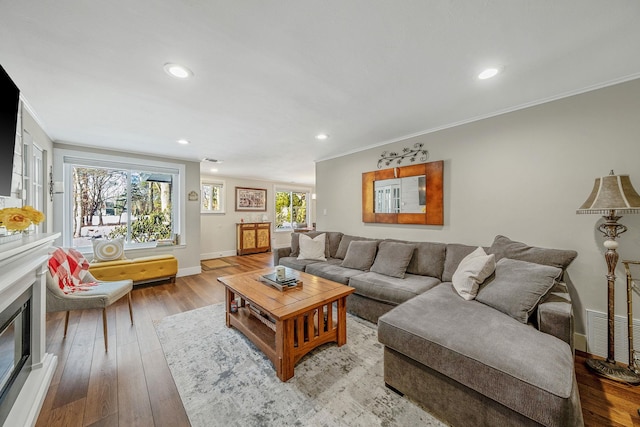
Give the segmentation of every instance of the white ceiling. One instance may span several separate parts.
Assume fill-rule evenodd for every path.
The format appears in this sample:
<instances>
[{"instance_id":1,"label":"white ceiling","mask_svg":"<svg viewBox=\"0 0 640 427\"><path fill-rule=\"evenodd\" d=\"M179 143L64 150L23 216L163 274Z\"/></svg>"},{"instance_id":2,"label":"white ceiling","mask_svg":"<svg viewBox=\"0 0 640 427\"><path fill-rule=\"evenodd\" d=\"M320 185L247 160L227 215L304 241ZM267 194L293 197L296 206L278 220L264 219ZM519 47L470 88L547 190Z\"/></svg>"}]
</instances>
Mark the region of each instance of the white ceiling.
<instances>
[{"instance_id":1,"label":"white ceiling","mask_svg":"<svg viewBox=\"0 0 640 427\"><path fill-rule=\"evenodd\" d=\"M198 161L207 156L225 161L217 166L219 175L313 184L315 161L607 85L640 76L640 2L633 0L466 0L413 1L367 0L226 0L123 0L101 1L71 0L0 1L0 63L14 80L47 133L55 141ZM195 73L189 81L174 80L162 70L165 62L183 63ZM493 80L479 81L475 77L484 67L498 65L504 71ZM322 131L331 135L325 142L313 138ZM183 147L174 141L186 137L192 144Z\"/></svg>"}]
</instances>

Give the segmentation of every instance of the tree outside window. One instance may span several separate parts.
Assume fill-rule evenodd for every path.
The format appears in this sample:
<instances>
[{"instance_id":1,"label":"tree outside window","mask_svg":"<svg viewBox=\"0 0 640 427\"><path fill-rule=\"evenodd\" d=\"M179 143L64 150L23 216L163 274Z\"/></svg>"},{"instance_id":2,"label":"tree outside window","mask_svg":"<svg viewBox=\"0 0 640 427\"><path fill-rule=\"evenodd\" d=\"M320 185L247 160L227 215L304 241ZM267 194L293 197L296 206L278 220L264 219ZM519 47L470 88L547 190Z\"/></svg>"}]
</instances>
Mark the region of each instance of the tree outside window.
<instances>
[{"instance_id":1,"label":"tree outside window","mask_svg":"<svg viewBox=\"0 0 640 427\"><path fill-rule=\"evenodd\" d=\"M307 203L309 192L283 191L276 191L275 211L276 219L276 229L290 229L306 227L308 223L307 210Z\"/></svg>"},{"instance_id":2,"label":"tree outside window","mask_svg":"<svg viewBox=\"0 0 640 427\"><path fill-rule=\"evenodd\" d=\"M93 238L110 238L125 237L126 242L131 243L148 242L172 238L174 230L173 221L173 205L172 201L174 177L173 173L162 173L120 169L74 166L72 170L73 190L72 206L73 220L73 247L90 246Z\"/></svg>"},{"instance_id":3,"label":"tree outside window","mask_svg":"<svg viewBox=\"0 0 640 427\"><path fill-rule=\"evenodd\" d=\"M224 198L225 200L224 186L224 182L203 182L201 185L201 212L206 213L224 213Z\"/></svg>"}]
</instances>

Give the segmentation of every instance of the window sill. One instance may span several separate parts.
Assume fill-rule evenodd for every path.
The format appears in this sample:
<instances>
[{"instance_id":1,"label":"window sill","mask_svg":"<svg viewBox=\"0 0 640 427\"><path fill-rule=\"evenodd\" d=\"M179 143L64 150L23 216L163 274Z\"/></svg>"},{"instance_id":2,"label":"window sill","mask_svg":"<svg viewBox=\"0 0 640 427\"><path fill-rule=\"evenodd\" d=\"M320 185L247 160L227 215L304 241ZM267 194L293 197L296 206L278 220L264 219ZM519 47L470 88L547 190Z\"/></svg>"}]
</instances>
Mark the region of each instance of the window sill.
<instances>
[{"instance_id":1,"label":"window sill","mask_svg":"<svg viewBox=\"0 0 640 427\"><path fill-rule=\"evenodd\" d=\"M157 245L156 242L151 242L147 243L140 243L132 245L124 245L124 251L127 258L133 258L139 256L144 256L148 253L168 253L175 249L182 249L187 248L185 244L172 245L174 244L166 245ZM88 259L93 258L93 251L92 247L84 246L76 249Z\"/></svg>"},{"instance_id":2,"label":"window sill","mask_svg":"<svg viewBox=\"0 0 640 427\"><path fill-rule=\"evenodd\" d=\"M288 233L292 233L293 231L293 229L291 228L285 228L283 229L275 229L274 232L277 233L283 233L287 232Z\"/></svg>"}]
</instances>

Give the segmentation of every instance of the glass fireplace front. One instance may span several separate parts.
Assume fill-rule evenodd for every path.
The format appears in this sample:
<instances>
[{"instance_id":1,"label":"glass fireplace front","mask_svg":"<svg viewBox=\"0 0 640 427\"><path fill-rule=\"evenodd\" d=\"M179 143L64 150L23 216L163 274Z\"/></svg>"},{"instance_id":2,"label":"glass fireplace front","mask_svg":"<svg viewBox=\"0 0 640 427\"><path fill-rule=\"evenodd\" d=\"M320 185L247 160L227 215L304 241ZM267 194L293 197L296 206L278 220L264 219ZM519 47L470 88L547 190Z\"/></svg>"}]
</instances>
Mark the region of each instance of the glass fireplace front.
<instances>
[{"instance_id":1,"label":"glass fireplace front","mask_svg":"<svg viewBox=\"0 0 640 427\"><path fill-rule=\"evenodd\" d=\"M0 425L4 423L20 391L26 380L31 369L31 350L30 346L31 334L31 313L32 289L30 288L0 313Z\"/></svg>"}]
</instances>

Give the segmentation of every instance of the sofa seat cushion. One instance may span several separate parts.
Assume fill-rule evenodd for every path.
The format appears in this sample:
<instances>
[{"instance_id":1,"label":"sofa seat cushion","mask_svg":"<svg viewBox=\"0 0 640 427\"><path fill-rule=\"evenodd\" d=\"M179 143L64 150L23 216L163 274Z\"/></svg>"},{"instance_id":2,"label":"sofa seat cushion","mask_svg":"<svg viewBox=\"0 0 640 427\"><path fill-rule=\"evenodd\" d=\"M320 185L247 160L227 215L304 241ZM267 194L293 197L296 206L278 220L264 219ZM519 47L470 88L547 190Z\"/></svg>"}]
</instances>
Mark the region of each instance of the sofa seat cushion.
<instances>
[{"instance_id":1,"label":"sofa seat cushion","mask_svg":"<svg viewBox=\"0 0 640 427\"><path fill-rule=\"evenodd\" d=\"M559 425L573 416L576 409L571 399L574 385L574 371L573 356L569 345L553 336L540 332L530 325L524 324L490 307L476 301L464 301L455 291L451 283L444 283L410 300L380 317L378 324L378 334L380 342L398 352L449 377L454 380L544 425Z\"/></svg>"},{"instance_id":2,"label":"sofa seat cushion","mask_svg":"<svg viewBox=\"0 0 640 427\"><path fill-rule=\"evenodd\" d=\"M349 268L341 266L342 260L331 258L325 262L321 262L308 265L305 271L310 274L330 280L346 285L347 285L351 277L363 273L363 270Z\"/></svg>"},{"instance_id":3,"label":"sofa seat cushion","mask_svg":"<svg viewBox=\"0 0 640 427\"><path fill-rule=\"evenodd\" d=\"M319 263L325 263L322 261L306 259L298 259L298 257L288 256L290 257L281 257L278 261L278 265L280 265L294 269L300 271L306 271L306 267L312 264Z\"/></svg>"},{"instance_id":4,"label":"sofa seat cushion","mask_svg":"<svg viewBox=\"0 0 640 427\"><path fill-rule=\"evenodd\" d=\"M385 303L397 305L402 303L434 287L440 283L438 279L433 277L408 274L402 279L388 276L373 272L364 273L360 274L351 278L348 284L356 289L355 293L368 298Z\"/></svg>"}]
</instances>

